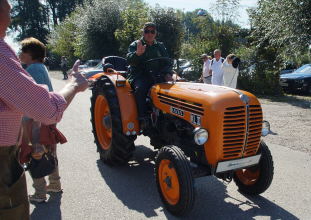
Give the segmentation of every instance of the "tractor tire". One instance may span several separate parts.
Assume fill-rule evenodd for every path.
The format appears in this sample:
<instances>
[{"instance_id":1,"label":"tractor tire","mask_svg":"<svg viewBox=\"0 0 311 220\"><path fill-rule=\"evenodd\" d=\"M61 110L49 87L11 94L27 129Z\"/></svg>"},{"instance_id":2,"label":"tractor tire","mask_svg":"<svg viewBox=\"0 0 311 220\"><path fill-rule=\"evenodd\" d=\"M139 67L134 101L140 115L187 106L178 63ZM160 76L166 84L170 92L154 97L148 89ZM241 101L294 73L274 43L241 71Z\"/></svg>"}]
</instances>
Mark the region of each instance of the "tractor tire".
<instances>
[{"instance_id":1,"label":"tractor tire","mask_svg":"<svg viewBox=\"0 0 311 220\"><path fill-rule=\"evenodd\" d=\"M187 214L192 209L194 202L195 195L194 186L194 181L190 165L190 163L181 149L175 146L166 146L160 149L156 157L155 164L155 173L157 186L161 199L168 211L177 216L181 216Z\"/></svg>"},{"instance_id":2,"label":"tractor tire","mask_svg":"<svg viewBox=\"0 0 311 220\"><path fill-rule=\"evenodd\" d=\"M123 134L121 115L120 110L119 103L115 88L113 84L107 76L103 76L95 83L92 90L91 105L91 117L92 129L95 140L97 146L97 150L100 155L100 159L105 163L111 165L122 165L128 162L131 157L133 152L135 149L134 141L136 138L136 136L127 136Z\"/></svg>"},{"instance_id":3,"label":"tractor tire","mask_svg":"<svg viewBox=\"0 0 311 220\"><path fill-rule=\"evenodd\" d=\"M274 169L272 156L270 151L267 145L261 140L260 147L261 157L258 165L244 169L238 170L234 172L234 178L233 176L234 181L238 187L239 191L244 194L251 195L257 195L262 193L268 189L272 181L274 173Z\"/></svg>"}]
</instances>

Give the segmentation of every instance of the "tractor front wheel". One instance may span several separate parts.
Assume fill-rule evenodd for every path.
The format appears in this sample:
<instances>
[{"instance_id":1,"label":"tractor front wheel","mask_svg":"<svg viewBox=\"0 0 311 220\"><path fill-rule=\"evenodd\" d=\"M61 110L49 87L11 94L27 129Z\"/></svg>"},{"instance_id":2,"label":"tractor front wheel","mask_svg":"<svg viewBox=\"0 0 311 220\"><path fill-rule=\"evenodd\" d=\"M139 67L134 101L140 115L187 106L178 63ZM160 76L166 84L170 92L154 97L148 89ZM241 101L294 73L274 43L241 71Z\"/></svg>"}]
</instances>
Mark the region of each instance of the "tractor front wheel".
<instances>
[{"instance_id":1,"label":"tractor front wheel","mask_svg":"<svg viewBox=\"0 0 311 220\"><path fill-rule=\"evenodd\" d=\"M261 157L258 165L243 169L235 171L233 178L241 193L252 195L257 195L267 190L272 182L274 171L273 161L271 153L266 144L262 141L260 144Z\"/></svg>"},{"instance_id":2,"label":"tractor front wheel","mask_svg":"<svg viewBox=\"0 0 311 220\"><path fill-rule=\"evenodd\" d=\"M194 201L194 181L190 165L190 162L189 162L181 149L175 146L167 146L160 149L157 155L155 163L155 172L157 187L162 201L167 209L173 214L179 216L184 215L192 209Z\"/></svg>"}]
</instances>

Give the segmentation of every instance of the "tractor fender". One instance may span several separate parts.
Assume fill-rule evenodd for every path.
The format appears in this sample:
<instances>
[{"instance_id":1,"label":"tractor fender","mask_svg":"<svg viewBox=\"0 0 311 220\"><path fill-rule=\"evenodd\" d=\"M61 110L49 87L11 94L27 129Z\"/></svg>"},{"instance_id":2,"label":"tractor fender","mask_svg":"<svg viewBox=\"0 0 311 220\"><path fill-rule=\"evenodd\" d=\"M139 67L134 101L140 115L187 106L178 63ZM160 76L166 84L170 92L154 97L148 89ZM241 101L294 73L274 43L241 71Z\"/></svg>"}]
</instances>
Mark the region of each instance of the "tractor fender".
<instances>
[{"instance_id":1,"label":"tractor fender","mask_svg":"<svg viewBox=\"0 0 311 220\"><path fill-rule=\"evenodd\" d=\"M107 73L100 73L95 77L93 78L98 79L103 76L104 76L108 77L115 87L116 94L118 98L120 109L122 123L123 133L126 135L136 135L140 133L140 129L139 125L137 109L136 100L132 91L133 91L129 83L122 75L115 71L111 72L111 71Z\"/></svg>"}]
</instances>

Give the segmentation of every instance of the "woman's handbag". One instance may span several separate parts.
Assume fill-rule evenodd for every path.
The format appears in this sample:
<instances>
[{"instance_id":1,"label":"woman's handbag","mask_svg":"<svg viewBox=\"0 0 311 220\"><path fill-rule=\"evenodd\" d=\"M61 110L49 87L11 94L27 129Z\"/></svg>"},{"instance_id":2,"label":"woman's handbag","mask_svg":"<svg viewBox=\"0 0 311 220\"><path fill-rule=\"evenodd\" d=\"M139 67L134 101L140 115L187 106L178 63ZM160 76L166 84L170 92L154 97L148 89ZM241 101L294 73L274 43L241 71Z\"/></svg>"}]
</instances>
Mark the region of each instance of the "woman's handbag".
<instances>
[{"instance_id":1,"label":"woman's handbag","mask_svg":"<svg viewBox=\"0 0 311 220\"><path fill-rule=\"evenodd\" d=\"M41 159L37 160L33 158L32 157L28 166L28 169L32 178L41 178L45 176L49 175L54 172L54 171L58 164L58 162L57 158L53 156L51 152L47 152L42 155Z\"/></svg>"}]
</instances>

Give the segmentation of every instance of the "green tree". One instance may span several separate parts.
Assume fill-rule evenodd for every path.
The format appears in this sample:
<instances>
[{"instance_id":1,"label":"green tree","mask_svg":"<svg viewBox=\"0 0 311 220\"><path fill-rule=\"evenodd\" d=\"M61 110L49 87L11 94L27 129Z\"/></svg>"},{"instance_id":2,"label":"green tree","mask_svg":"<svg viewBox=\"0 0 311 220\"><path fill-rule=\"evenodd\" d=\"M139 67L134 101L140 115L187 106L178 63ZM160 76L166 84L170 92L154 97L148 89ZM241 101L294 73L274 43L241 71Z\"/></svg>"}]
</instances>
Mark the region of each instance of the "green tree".
<instances>
[{"instance_id":1,"label":"green tree","mask_svg":"<svg viewBox=\"0 0 311 220\"><path fill-rule=\"evenodd\" d=\"M228 21L232 21L235 20L238 14L239 4L240 6L240 1L238 0L216 0L216 4L212 7L211 7L213 12L215 13L213 17L218 18L214 20L220 20L222 24Z\"/></svg>"},{"instance_id":2,"label":"green tree","mask_svg":"<svg viewBox=\"0 0 311 220\"><path fill-rule=\"evenodd\" d=\"M45 0L45 3L49 9L49 11L52 17L53 24L54 26L59 24L60 22L64 21L67 16L72 12L73 12L76 7L76 6L81 5L83 4L84 0L69 0L71 1L65 0Z\"/></svg>"},{"instance_id":3,"label":"green tree","mask_svg":"<svg viewBox=\"0 0 311 220\"><path fill-rule=\"evenodd\" d=\"M101 58L105 56L112 55L120 55L119 47L120 47L119 41L116 38L114 33L120 26L122 21L121 18L121 10L125 2L120 1L100 0L93 0L92 2L85 5L83 11L80 15L78 27L78 46L81 53L82 58L86 59L95 58Z\"/></svg>"},{"instance_id":4,"label":"green tree","mask_svg":"<svg viewBox=\"0 0 311 220\"><path fill-rule=\"evenodd\" d=\"M120 54L125 55L129 46L131 42L140 38L141 37L143 24L150 20L149 16L149 12L148 5L142 1L140 0L134 0L136 1L132 1L128 2L128 6L121 12L121 19L122 21L120 26L115 32L116 39L119 41L120 45Z\"/></svg>"},{"instance_id":5,"label":"green tree","mask_svg":"<svg viewBox=\"0 0 311 220\"><path fill-rule=\"evenodd\" d=\"M12 20L11 27L13 30L18 32L17 40L21 40L28 37L34 37L45 43L46 43L46 37L49 32L47 22L48 24L47 7L38 0L13 0L11 2L13 7L12 10Z\"/></svg>"},{"instance_id":6,"label":"green tree","mask_svg":"<svg viewBox=\"0 0 311 220\"><path fill-rule=\"evenodd\" d=\"M78 43L79 37L77 37L78 27L77 23L81 12L78 10L74 13L73 13L62 22L61 25L56 26L55 30L49 35L48 42L48 47L51 51L52 53L57 55L58 57L62 56L66 56L68 59L69 63L73 63L74 61L77 57L81 57L81 53L79 53L78 47Z\"/></svg>"},{"instance_id":7,"label":"green tree","mask_svg":"<svg viewBox=\"0 0 311 220\"><path fill-rule=\"evenodd\" d=\"M258 7L256 10L250 11L250 15L252 23L253 32L252 34L254 38L256 38L258 45L263 44L267 41L271 45L291 52L304 51L311 43L311 0L305 0L295 1L289 0L258 0Z\"/></svg>"},{"instance_id":8,"label":"green tree","mask_svg":"<svg viewBox=\"0 0 311 220\"><path fill-rule=\"evenodd\" d=\"M183 25L181 19L181 18L175 10L171 8L163 8L157 7L151 10L151 16L153 21L157 26L158 35L157 38L159 41L163 42L171 58L179 58L181 53L181 47L184 31Z\"/></svg>"}]
</instances>

